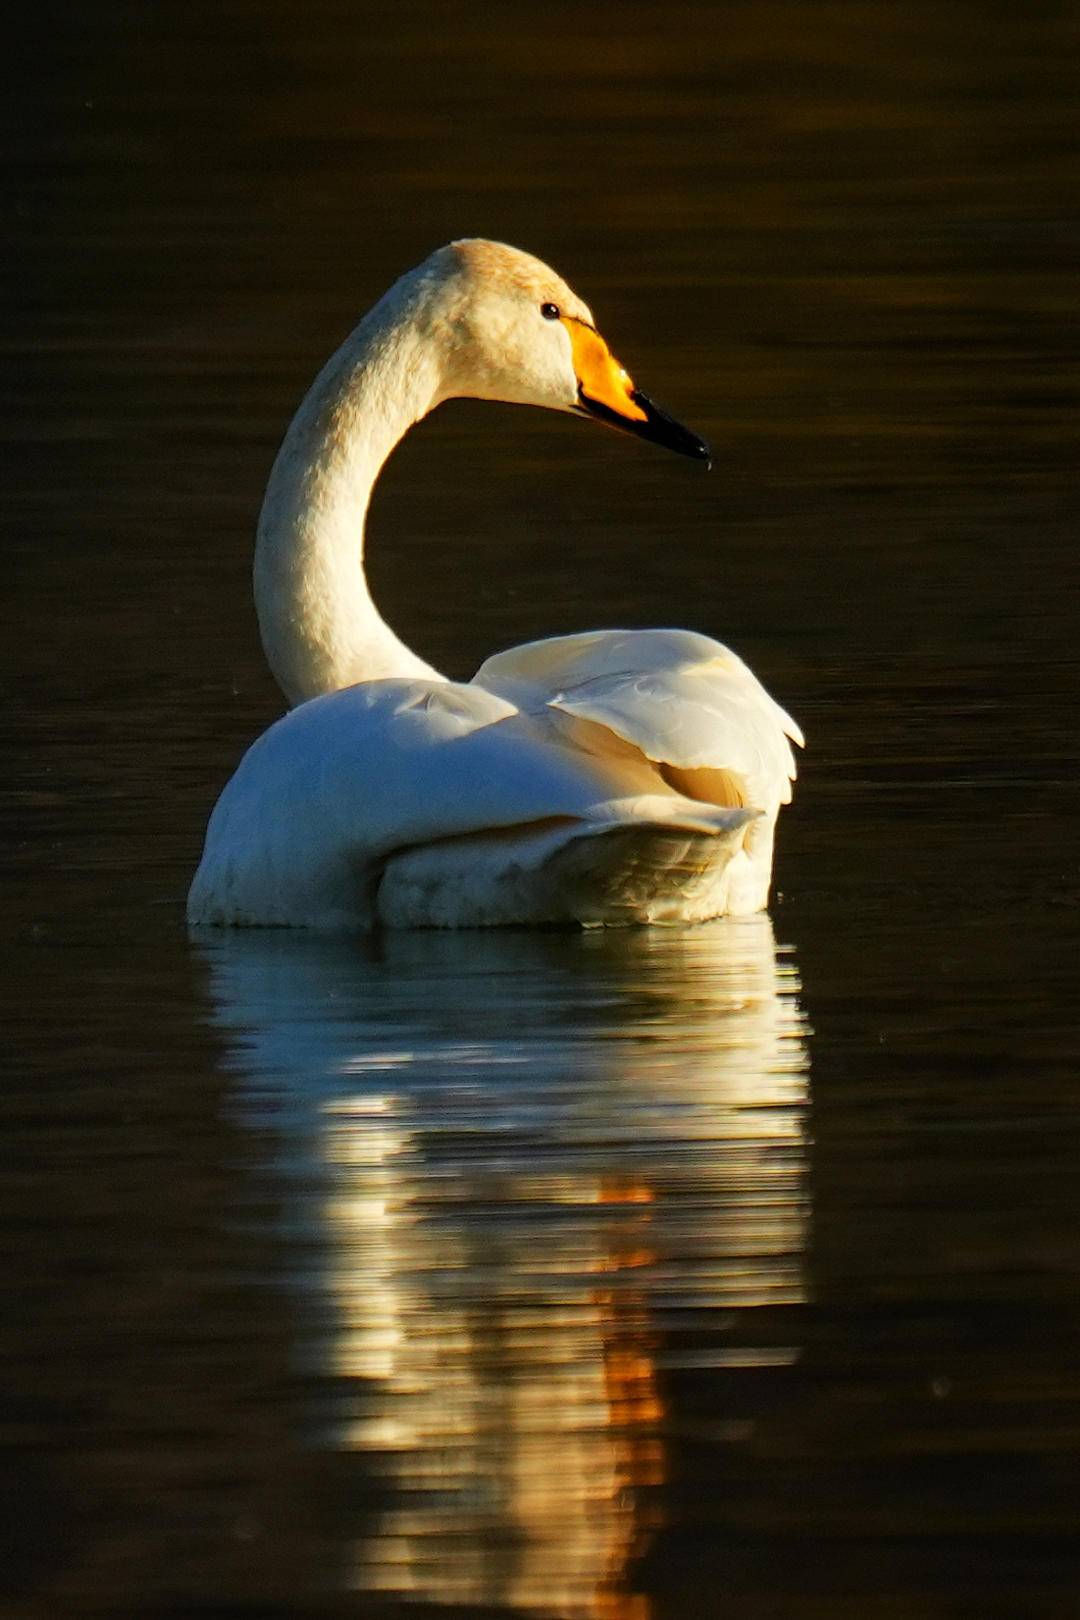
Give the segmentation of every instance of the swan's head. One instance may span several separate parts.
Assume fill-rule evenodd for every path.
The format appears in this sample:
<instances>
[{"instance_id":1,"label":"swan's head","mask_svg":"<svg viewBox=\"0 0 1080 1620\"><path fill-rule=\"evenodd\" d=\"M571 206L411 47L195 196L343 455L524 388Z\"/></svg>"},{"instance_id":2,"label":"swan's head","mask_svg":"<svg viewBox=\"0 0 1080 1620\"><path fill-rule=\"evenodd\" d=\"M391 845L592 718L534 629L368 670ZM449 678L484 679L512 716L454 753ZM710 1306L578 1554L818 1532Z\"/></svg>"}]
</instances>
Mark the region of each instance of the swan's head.
<instances>
[{"instance_id":1,"label":"swan's head","mask_svg":"<svg viewBox=\"0 0 1080 1620\"><path fill-rule=\"evenodd\" d=\"M434 254L419 271L431 299L428 306L433 332L447 358L446 394L537 405L592 417L708 464L711 452L703 440L659 409L636 386L597 331L589 308L555 272L528 254L500 243L476 239L456 242Z\"/></svg>"}]
</instances>

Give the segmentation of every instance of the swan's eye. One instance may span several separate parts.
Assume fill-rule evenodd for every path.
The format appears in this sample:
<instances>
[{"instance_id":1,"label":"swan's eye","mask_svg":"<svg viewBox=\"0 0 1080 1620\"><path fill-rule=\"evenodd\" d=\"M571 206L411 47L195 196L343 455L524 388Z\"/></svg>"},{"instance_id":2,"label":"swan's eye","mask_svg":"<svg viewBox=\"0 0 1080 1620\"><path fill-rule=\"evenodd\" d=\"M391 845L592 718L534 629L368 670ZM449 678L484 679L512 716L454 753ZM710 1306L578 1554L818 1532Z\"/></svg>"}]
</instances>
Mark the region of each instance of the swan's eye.
<instances>
[{"instance_id":1,"label":"swan's eye","mask_svg":"<svg viewBox=\"0 0 1080 1620\"><path fill-rule=\"evenodd\" d=\"M560 318L560 310L557 304L550 302L546 302L541 305L541 314L547 320L552 321Z\"/></svg>"}]
</instances>

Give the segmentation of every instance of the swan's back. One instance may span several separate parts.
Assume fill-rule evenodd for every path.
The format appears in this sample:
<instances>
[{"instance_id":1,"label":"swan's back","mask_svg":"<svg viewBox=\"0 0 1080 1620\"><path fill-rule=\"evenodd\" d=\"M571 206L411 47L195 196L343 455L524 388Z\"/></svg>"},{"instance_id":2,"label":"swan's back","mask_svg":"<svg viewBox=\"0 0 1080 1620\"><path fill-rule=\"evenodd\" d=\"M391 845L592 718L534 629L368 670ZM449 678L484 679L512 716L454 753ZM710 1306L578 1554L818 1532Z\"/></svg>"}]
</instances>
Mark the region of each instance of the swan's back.
<instances>
[{"instance_id":1,"label":"swan's back","mask_svg":"<svg viewBox=\"0 0 1080 1620\"><path fill-rule=\"evenodd\" d=\"M710 639L679 632L612 632L527 645L487 661L472 684L416 680L373 681L310 701L281 719L249 751L215 810L188 907L193 923L347 927L565 923L588 925L684 921L762 909L769 889L773 824L794 767L784 728L793 726L739 661Z\"/></svg>"}]
</instances>

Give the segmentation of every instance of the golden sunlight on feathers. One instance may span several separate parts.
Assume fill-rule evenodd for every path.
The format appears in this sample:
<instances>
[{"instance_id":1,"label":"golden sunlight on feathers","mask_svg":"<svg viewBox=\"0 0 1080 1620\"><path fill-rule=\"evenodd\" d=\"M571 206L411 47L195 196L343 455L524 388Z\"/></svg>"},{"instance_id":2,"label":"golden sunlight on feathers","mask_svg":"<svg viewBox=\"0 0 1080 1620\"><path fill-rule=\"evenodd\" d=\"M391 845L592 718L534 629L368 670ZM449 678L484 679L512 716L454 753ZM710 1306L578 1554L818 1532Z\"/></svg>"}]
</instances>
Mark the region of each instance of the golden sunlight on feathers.
<instances>
[{"instance_id":1,"label":"golden sunlight on feathers","mask_svg":"<svg viewBox=\"0 0 1080 1620\"><path fill-rule=\"evenodd\" d=\"M397 638L372 601L356 551L370 494L381 467L407 429L444 400L465 394L585 414L701 462L710 455L706 443L639 393L593 327L589 310L548 266L505 244L473 241L443 247L392 287L322 370L295 416L273 467L260 519L255 564L256 603L267 659L294 708L250 748L214 810L187 907L192 924L346 928L688 922L761 910L768 900L775 816L789 797L799 730L742 661L711 638L689 631L608 629L525 644L489 657L470 682L450 682Z\"/></svg>"}]
</instances>

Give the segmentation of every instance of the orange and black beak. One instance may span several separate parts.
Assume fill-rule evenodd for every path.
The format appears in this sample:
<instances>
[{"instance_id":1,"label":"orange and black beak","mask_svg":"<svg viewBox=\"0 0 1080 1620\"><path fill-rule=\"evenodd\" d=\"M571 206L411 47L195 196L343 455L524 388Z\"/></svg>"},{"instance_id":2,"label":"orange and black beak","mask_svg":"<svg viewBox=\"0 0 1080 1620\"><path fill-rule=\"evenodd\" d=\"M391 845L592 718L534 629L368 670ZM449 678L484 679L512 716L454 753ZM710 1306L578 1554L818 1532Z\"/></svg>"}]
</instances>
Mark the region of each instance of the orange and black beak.
<instances>
[{"instance_id":1,"label":"orange and black beak","mask_svg":"<svg viewBox=\"0 0 1080 1620\"><path fill-rule=\"evenodd\" d=\"M711 452L706 442L660 409L634 385L630 377L614 358L601 336L586 322L564 315L562 319L569 333L578 385L578 408L581 412L661 446L711 465Z\"/></svg>"}]
</instances>

